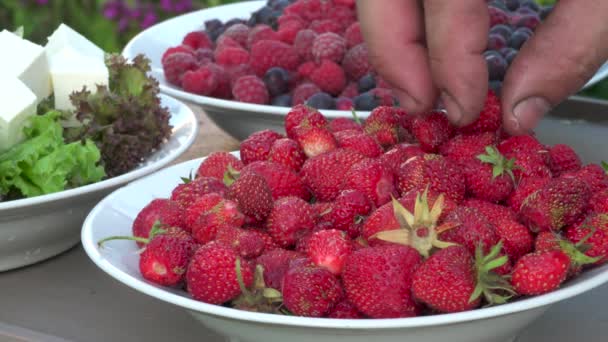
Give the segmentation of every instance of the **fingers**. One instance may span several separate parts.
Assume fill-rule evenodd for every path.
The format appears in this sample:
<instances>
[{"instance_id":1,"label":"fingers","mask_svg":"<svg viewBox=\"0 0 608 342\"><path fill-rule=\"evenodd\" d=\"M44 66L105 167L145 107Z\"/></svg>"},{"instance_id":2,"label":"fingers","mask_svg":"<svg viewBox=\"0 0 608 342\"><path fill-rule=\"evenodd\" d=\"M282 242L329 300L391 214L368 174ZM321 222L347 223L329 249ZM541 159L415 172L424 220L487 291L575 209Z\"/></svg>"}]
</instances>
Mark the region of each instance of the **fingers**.
<instances>
[{"instance_id":1,"label":"fingers","mask_svg":"<svg viewBox=\"0 0 608 342\"><path fill-rule=\"evenodd\" d=\"M579 1L562 0L558 2L552 13L537 29L533 37L526 42L509 68L505 77L501 93L505 128L512 134L528 134L537 124L549 109L576 92L587 82L608 57L608 45L606 39L608 32L608 23L606 19L608 12L608 1L587 1L584 5Z\"/></svg>"},{"instance_id":2,"label":"fingers","mask_svg":"<svg viewBox=\"0 0 608 342\"><path fill-rule=\"evenodd\" d=\"M488 72L483 53L487 46L487 39L489 28L489 17L486 0L424 0L424 6L426 33L432 76L437 87L441 93L441 99L446 109L448 117L455 125L465 125L475 120L483 107L488 89Z\"/></svg>"},{"instance_id":3,"label":"fingers","mask_svg":"<svg viewBox=\"0 0 608 342\"><path fill-rule=\"evenodd\" d=\"M432 80L430 71L427 51L423 43L424 39L424 30L422 12L419 1L415 0L358 0L357 7L362 33L368 47L370 60L378 74L392 86L400 102L401 107L412 113L418 113L432 109L435 103L437 96Z\"/></svg>"}]
</instances>

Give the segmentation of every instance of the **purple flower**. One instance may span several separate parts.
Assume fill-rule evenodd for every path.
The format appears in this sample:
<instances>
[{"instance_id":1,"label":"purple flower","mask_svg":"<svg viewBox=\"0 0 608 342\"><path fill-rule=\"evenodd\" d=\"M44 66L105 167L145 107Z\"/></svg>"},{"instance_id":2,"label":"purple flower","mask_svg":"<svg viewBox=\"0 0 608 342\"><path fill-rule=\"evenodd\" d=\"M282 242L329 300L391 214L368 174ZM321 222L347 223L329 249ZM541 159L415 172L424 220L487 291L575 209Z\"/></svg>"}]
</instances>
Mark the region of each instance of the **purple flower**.
<instances>
[{"instance_id":1,"label":"purple flower","mask_svg":"<svg viewBox=\"0 0 608 342\"><path fill-rule=\"evenodd\" d=\"M147 28L151 26L156 23L157 19L157 15L153 11L150 11L146 12L143 18L140 23L140 27L143 29Z\"/></svg>"}]
</instances>

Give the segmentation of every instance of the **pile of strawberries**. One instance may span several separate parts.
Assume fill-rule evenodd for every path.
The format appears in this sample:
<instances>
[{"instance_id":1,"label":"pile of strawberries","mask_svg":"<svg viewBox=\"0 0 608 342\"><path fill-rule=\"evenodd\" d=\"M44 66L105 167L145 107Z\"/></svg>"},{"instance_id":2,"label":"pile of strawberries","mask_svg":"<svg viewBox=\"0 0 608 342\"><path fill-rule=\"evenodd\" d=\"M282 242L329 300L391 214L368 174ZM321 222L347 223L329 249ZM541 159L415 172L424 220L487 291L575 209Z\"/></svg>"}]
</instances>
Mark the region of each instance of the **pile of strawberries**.
<instances>
[{"instance_id":1,"label":"pile of strawberries","mask_svg":"<svg viewBox=\"0 0 608 342\"><path fill-rule=\"evenodd\" d=\"M336 109L352 109L358 101L357 109L370 110L379 105L394 105L394 99L387 83L371 74L373 70L368 60L368 50L362 38L357 19L354 0L298 0L287 6L278 20L277 30L266 24L257 24L250 26L244 23L236 23L230 26L214 41L206 31L193 31L187 34L180 45L168 49L161 58L165 77L171 83L189 92L201 95L250 103L289 106L302 104L315 94L323 94L316 104L317 108ZM357 82L367 75L369 79L362 85ZM367 94L359 99L360 92Z\"/></svg>"},{"instance_id":2,"label":"pile of strawberries","mask_svg":"<svg viewBox=\"0 0 608 342\"><path fill-rule=\"evenodd\" d=\"M329 121L317 110L303 105L294 106L285 119L285 135L267 129L253 134L240 144L240 158L225 152L214 152L201 162L195 177L175 187L170 198L155 199L142 210L133 223L134 238L144 248L139 265L144 278L161 285L185 288L195 300L247 310L315 317L348 318L392 318L464 311L552 291L583 271L608 261L608 177L601 165L583 164L573 149L565 145L545 146L532 135L510 136L501 129L500 101L491 90L478 120L466 127L453 127L441 111L414 117L395 107L377 107L363 124L345 117Z\"/></svg>"}]
</instances>

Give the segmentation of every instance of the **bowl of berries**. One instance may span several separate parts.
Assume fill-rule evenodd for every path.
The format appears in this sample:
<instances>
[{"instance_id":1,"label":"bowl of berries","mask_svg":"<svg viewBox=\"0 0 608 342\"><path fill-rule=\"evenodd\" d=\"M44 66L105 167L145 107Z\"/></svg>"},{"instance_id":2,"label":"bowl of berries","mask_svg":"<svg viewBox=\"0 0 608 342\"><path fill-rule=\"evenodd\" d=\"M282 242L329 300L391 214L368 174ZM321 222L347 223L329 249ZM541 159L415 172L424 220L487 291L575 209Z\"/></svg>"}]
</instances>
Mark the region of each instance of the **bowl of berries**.
<instances>
[{"instance_id":1,"label":"bowl of berries","mask_svg":"<svg viewBox=\"0 0 608 342\"><path fill-rule=\"evenodd\" d=\"M212 120L227 132L242 141L254 132L267 128L279 131L283 128L281 123L291 106L305 103L324 112L327 118L350 117L354 108L363 119L377 106L391 106L397 103L388 84L376 74L368 59L367 47L361 36L354 0L321 1L317 0L271 0L267 1L248 1L196 11L165 21L147 29L132 39L122 52L128 58L143 53L152 59L152 73L159 81L163 92L203 108ZM488 64L490 87L498 92L506 70L522 45L533 35L535 27L550 11L552 7L541 7L533 1L490 1L488 5L492 20L485 56ZM606 76L608 67L603 67L584 87L590 86Z\"/></svg>"},{"instance_id":2,"label":"bowl of berries","mask_svg":"<svg viewBox=\"0 0 608 342\"><path fill-rule=\"evenodd\" d=\"M293 106L285 117L282 133L266 129L252 134L240 144L239 152L218 152L168 168L111 193L92 210L82 228L82 243L90 259L108 275L142 293L187 310L204 325L234 341L370 341L474 341L501 342L514 341L517 335L551 306L608 282L608 176L600 164L584 162L570 145L541 143L534 135L510 136L502 131L498 100L490 95L480 118L463 129L452 126L442 111L413 118L390 106L376 107L362 125L354 121L334 126L321 112L304 105Z\"/></svg>"}]
</instances>

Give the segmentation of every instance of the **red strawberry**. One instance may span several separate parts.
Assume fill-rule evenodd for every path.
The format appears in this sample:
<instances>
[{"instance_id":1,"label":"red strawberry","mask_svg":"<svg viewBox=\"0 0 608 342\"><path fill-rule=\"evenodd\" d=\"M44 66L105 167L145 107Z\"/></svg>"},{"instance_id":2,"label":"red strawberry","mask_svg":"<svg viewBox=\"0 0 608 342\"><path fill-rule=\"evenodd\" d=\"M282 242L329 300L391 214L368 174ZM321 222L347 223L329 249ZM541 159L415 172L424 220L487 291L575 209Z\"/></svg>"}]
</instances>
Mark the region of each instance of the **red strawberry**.
<instances>
[{"instance_id":1,"label":"red strawberry","mask_svg":"<svg viewBox=\"0 0 608 342\"><path fill-rule=\"evenodd\" d=\"M355 150L367 157L372 158L378 157L384 152L382 148L375 139L359 130L342 130L333 134L336 139L339 147Z\"/></svg>"},{"instance_id":2,"label":"red strawberry","mask_svg":"<svg viewBox=\"0 0 608 342\"><path fill-rule=\"evenodd\" d=\"M432 112L425 115L416 117L412 123L411 132L417 140L422 150L428 153L432 153L437 152L438 148L452 137L454 133L453 127L443 112Z\"/></svg>"},{"instance_id":3,"label":"red strawberry","mask_svg":"<svg viewBox=\"0 0 608 342\"><path fill-rule=\"evenodd\" d=\"M475 197L490 202L499 202L505 199L510 195L514 188L514 183L515 179L513 173L514 163L514 159L507 159L499 153L495 147L487 146L485 154L481 154L477 156L477 160L471 160L464 164L464 168L463 172L468 192Z\"/></svg>"},{"instance_id":4,"label":"red strawberry","mask_svg":"<svg viewBox=\"0 0 608 342\"><path fill-rule=\"evenodd\" d=\"M250 232L256 235L261 238L264 242L264 251L268 251L274 249L279 248L279 247L273 239L268 233L266 230L250 227L252 226L247 226L244 228L247 228L249 232Z\"/></svg>"},{"instance_id":5,"label":"red strawberry","mask_svg":"<svg viewBox=\"0 0 608 342\"><path fill-rule=\"evenodd\" d=\"M469 198L462 203L462 206L471 208L477 211L487 218L489 222L495 224L504 220L517 221L517 213L512 210L508 207L498 204L492 203L485 201L473 198Z\"/></svg>"},{"instance_id":6,"label":"red strawberry","mask_svg":"<svg viewBox=\"0 0 608 342\"><path fill-rule=\"evenodd\" d=\"M331 318L344 319L360 319L365 318L358 310L354 305L347 300L342 300L334 306L327 316L327 317Z\"/></svg>"},{"instance_id":7,"label":"red strawberry","mask_svg":"<svg viewBox=\"0 0 608 342\"><path fill-rule=\"evenodd\" d=\"M470 253L474 254L476 249L481 245L483 252L486 253L499 242L499 237L496 233L492 224L480 213L470 208L461 206L457 208L448 215L445 220L456 227L443 232L439 236L443 241L452 242L467 247Z\"/></svg>"},{"instance_id":8,"label":"red strawberry","mask_svg":"<svg viewBox=\"0 0 608 342\"><path fill-rule=\"evenodd\" d=\"M507 158L515 160L515 166L513 169L514 178L519 181L525 178L533 177L548 178L552 177L551 171L545 162L546 156L546 152L523 151L506 154L502 154Z\"/></svg>"},{"instance_id":9,"label":"red strawberry","mask_svg":"<svg viewBox=\"0 0 608 342\"><path fill-rule=\"evenodd\" d=\"M554 250L559 250L560 248L559 243L561 239L556 233L548 231L544 231L538 233L535 239L534 244L534 252L542 252Z\"/></svg>"},{"instance_id":10,"label":"red strawberry","mask_svg":"<svg viewBox=\"0 0 608 342\"><path fill-rule=\"evenodd\" d=\"M386 147L397 144L399 141L398 128L400 124L399 119L392 108L387 106L379 106L381 107L376 107L365 121L363 128L365 132L373 137L384 147Z\"/></svg>"},{"instance_id":11,"label":"red strawberry","mask_svg":"<svg viewBox=\"0 0 608 342\"><path fill-rule=\"evenodd\" d=\"M356 238L360 233L360 226L363 221L363 218L371 212L372 208L372 204L364 193L354 190L347 190L341 192L332 204L331 204L329 212L325 215L331 227L335 229L347 232L351 238Z\"/></svg>"},{"instance_id":12,"label":"red strawberry","mask_svg":"<svg viewBox=\"0 0 608 342\"><path fill-rule=\"evenodd\" d=\"M520 215L523 223L529 227L532 231L545 231L549 230L558 231L564 227L573 223L583 214L587 208L591 194L587 185L583 181L573 178L556 178L551 180L541 189L527 197L521 208Z\"/></svg>"},{"instance_id":13,"label":"red strawberry","mask_svg":"<svg viewBox=\"0 0 608 342\"><path fill-rule=\"evenodd\" d=\"M133 236L143 238L148 238L151 230L157 221L163 226L172 227L184 227L183 210L177 202L167 199L154 199L145 206L137 215L133 223L132 228ZM143 246L143 244L138 242L139 247Z\"/></svg>"},{"instance_id":14,"label":"red strawberry","mask_svg":"<svg viewBox=\"0 0 608 342\"><path fill-rule=\"evenodd\" d=\"M210 193L216 193L224 196L228 190L224 183L215 178L207 177L198 177L193 180L179 185L172 191L171 200L178 202L181 207L185 209L192 205L203 196Z\"/></svg>"},{"instance_id":15,"label":"red strawberry","mask_svg":"<svg viewBox=\"0 0 608 342\"><path fill-rule=\"evenodd\" d=\"M296 139L302 149L307 157L311 158L327 152L333 151L338 148L338 144L331 132L326 128L320 128L315 127L307 129L299 128L296 131Z\"/></svg>"},{"instance_id":16,"label":"red strawberry","mask_svg":"<svg viewBox=\"0 0 608 342\"><path fill-rule=\"evenodd\" d=\"M140 255L139 264L139 270L144 278L157 284L165 286L174 286L182 283L185 275L188 264L196 248L196 244L192 238L185 236L180 236L165 234L160 234L153 237Z\"/></svg>"},{"instance_id":17,"label":"red strawberry","mask_svg":"<svg viewBox=\"0 0 608 342\"><path fill-rule=\"evenodd\" d=\"M511 261L515 261L533 250L534 238L528 228L514 220L508 219L502 219L504 220L494 223L495 231L499 238L504 244L503 249Z\"/></svg>"},{"instance_id":18,"label":"red strawberry","mask_svg":"<svg viewBox=\"0 0 608 342\"><path fill-rule=\"evenodd\" d=\"M538 190L544 187L550 180L549 178L543 178L529 177L521 180L517 185L512 193L507 200L508 206L514 211L518 213L526 198Z\"/></svg>"},{"instance_id":19,"label":"red strawberry","mask_svg":"<svg viewBox=\"0 0 608 342\"><path fill-rule=\"evenodd\" d=\"M546 149L534 136L530 135L517 135L504 140L497 146L499 151L504 155L507 155L518 152L534 152L538 153L542 152L546 153Z\"/></svg>"},{"instance_id":20,"label":"red strawberry","mask_svg":"<svg viewBox=\"0 0 608 342\"><path fill-rule=\"evenodd\" d=\"M351 119L349 118L343 117L339 117L329 122L329 129L334 133L336 133L342 131L353 130L362 132L362 127L357 123Z\"/></svg>"},{"instance_id":21,"label":"red strawberry","mask_svg":"<svg viewBox=\"0 0 608 342\"><path fill-rule=\"evenodd\" d=\"M263 266L263 275L266 286L279 290L282 288L283 277L289 268L291 261L301 258L303 255L295 251L276 248L275 249L264 251L264 253L256 259L256 264Z\"/></svg>"},{"instance_id":22,"label":"red strawberry","mask_svg":"<svg viewBox=\"0 0 608 342\"><path fill-rule=\"evenodd\" d=\"M440 155L432 154L425 155L412 158L402 164L398 173L398 188L401 194L414 190L422 191L427 187L431 190L437 193L445 193L448 198L458 203L464 199L465 193L465 186L464 177L456 164Z\"/></svg>"},{"instance_id":23,"label":"red strawberry","mask_svg":"<svg viewBox=\"0 0 608 342\"><path fill-rule=\"evenodd\" d=\"M360 249L354 252L346 259L343 270L342 279L348 300L355 305L357 309L366 315L375 318L385 318L410 317L418 315L420 309L413 299L410 291L412 282L412 276L419 265L421 258L416 250L407 246L383 246Z\"/></svg>"},{"instance_id":24,"label":"red strawberry","mask_svg":"<svg viewBox=\"0 0 608 342\"><path fill-rule=\"evenodd\" d=\"M284 137L280 134L269 129L265 130L259 131L252 134L240 144L240 158L245 165L255 161L267 160L273 143L277 140Z\"/></svg>"},{"instance_id":25,"label":"red strawberry","mask_svg":"<svg viewBox=\"0 0 608 342\"><path fill-rule=\"evenodd\" d=\"M501 103L495 92L489 89L483 109L476 120L470 124L460 128L459 131L465 134L477 134L485 132L495 132L500 128L502 121Z\"/></svg>"},{"instance_id":26,"label":"red strawberry","mask_svg":"<svg viewBox=\"0 0 608 342\"><path fill-rule=\"evenodd\" d=\"M405 162L411 158L418 156L422 156L425 154L419 146L405 143L399 144L392 147L389 150L379 157L383 165L387 166L391 171L397 174L401 165Z\"/></svg>"},{"instance_id":27,"label":"red strawberry","mask_svg":"<svg viewBox=\"0 0 608 342\"><path fill-rule=\"evenodd\" d=\"M295 245L296 241L307 233L313 230L315 223L315 216L309 204L300 198L294 197L285 197L276 201L268 218L267 225L267 229L270 234L278 245L282 247L289 247Z\"/></svg>"},{"instance_id":28,"label":"red strawberry","mask_svg":"<svg viewBox=\"0 0 608 342\"><path fill-rule=\"evenodd\" d=\"M452 246L438 251L425 261L413 275L412 292L415 298L436 311L448 313L465 311L477 308L482 303L482 293L487 302L500 304L505 302L508 298L496 292L499 288L510 292L509 284L495 273L495 269L507 261L506 257L498 257L501 245L495 246L485 257L478 249L474 257L464 246Z\"/></svg>"},{"instance_id":29,"label":"red strawberry","mask_svg":"<svg viewBox=\"0 0 608 342\"><path fill-rule=\"evenodd\" d=\"M244 214L252 217L257 220L262 221L270 214L273 206L273 198L271 190L264 178L255 172L244 172L239 177L230 187L227 196L230 199L238 203L239 210Z\"/></svg>"},{"instance_id":30,"label":"red strawberry","mask_svg":"<svg viewBox=\"0 0 608 342\"><path fill-rule=\"evenodd\" d=\"M283 138L275 141L273 144L269 153L269 161L286 166L297 173L300 170L306 158L304 153L296 141L288 138Z\"/></svg>"},{"instance_id":31,"label":"red strawberry","mask_svg":"<svg viewBox=\"0 0 608 342\"><path fill-rule=\"evenodd\" d=\"M608 260L608 213L600 213L596 214L592 214L579 224L566 228L565 233L566 238L573 243L584 246L584 254L592 258L599 258L595 263L596 265L605 264Z\"/></svg>"},{"instance_id":32,"label":"red strawberry","mask_svg":"<svg viewBox=\"0 0 608 342\"><path fill-rule=\"evenodd\" d=\"M549 166L552 173L556 176L569 172L575 172L579 170L582 166L581 160L577 154L570 146L562 144L557 144L549 149Z\"/></svg>"},{"instance_id":33,"label":"red strawberry","mask_svg":"<svg viewBox=\"0 0 608 342\"><path fill-rule=\"evenodd\" d=\"M271 191L274 200L284 197L291 196L295 196L303 199L307 201L310 199L310 194L301 179L296 173L285 166L269 161L258 161L249 164L243 169L242 173L251 172L257 173L264 178Z\"/></svg>"},{"instance_id":34,"label":"red strawberry","mask_svg":"<svg viewBox=\"0 0 608 342\"><path fill-rule=\"evenodd\" d=\"M608 189L604 189L603 191L597 192L593 194L590 200L590 210L595 213L608 213Z\"/></svg>"},{"instance_id":35,"label":"red strawberry","mask_svg":"<svg viewBox=\"0 0 608 342\"><path fill-rule=\"evenodd\" d=\"M512 274L511 283L515 291L521 295L540 295L557 289L566 278L570 267L570 258L564 252L557 250L538 252L528 254L519 259L515 265Z\"/></svg>"},{"instance_id":36,"label":"red strawberry","mask_svg":"<svg viewBox=\"0 0 608 342\"><path fill-rule=\"evenodd\" d=\"M589 187L592 193L595 193L603 190L608 189L608 176L606 172L606 168L596 164L589 164L577 171L564 174L564 177L571 177L580 179L586 183Z\"/></svg>"},{"instance_id":37,"label":"red strawberry","mask_svg":"<svg viewBox=\"0 0 608 342\"><path fill-rule=\"evenodd\" d=\"M233 170L240 171L244 167L243 163L235 156L227 152L213 152L204 159L197 170L197 177L212 177L222 181L230 166Z\"/></svg>"},{"instance_id":38,"label":"red strawberry","mask_svg":"<svg viewBox=\"0 0 608 342\"><path fill-rule=\"evenodd\" d=\"M322 230L312 233L312 234L308 241L307 252L309 258L317 266L326 268L331 272L335 274L340 274L342 270L346 258L352 253L353 249L352 243L344 232L333 229L328 230Z\"/></svg>"},{"instance_id":39,"label":"red strawberry","mask_svg":"<svg viewBox=\"0 0 608 342\"><path fill-rule=\"evenodd\" d=\"M318 201L331 201L338 196L344 175L354 164L366 158L359 153L351 150L339 149L306 160L301 170L301 176L304 182Z\"/></svg>"},{"instance_id":40,"label":"red strawberry","mask_svg":"<svg viewBox=\"0 0 608 342\"><path fill-rule=\"evenodd\" d=\"M302 122L306 118L311 114L316 114L308 119L308 126L319 127L325 127L327 123L319 112L315 109L311 107L307 106L303 104L293 106L288 113L285 118L285 130L288 137L295 140L296 134L296 129Z\"/></svg>"},{"instance_id":41,"label":"red strawberry","mask_svg":"<svg viewBox=\"0 0 608 342\"><path fill-rule=\"evenodd\" d=\"M195 239L200 243L206 243L214 239L219 228L225 226L230 226L239 227L243 225L245 221L245 217L238 209L238 204L233 201L224 199L222 196L212 193L203 196L194 204L185 211L184 223L187 230L192 232Z\"/></svg>"},{"instance_id":42,"label":"red strawberry","mask_svg":"<svg viewBox=\"0 0 608 342\"><path fill-rule=\"evenodd\" d=\"M244 229L231 226L223 226L217 231L216 240L233 248L241 256L245 258L254 258L260 256L264 250L265 244L263 239L258 235L249 230Z\"/></svg>"},{"instance_id":43,"label":"red strawberry","mask_svg":"<svg viewBox=\"0 0 608 342\"><path fill-rule=\"evenodd\" d=\"M330 272L324 268L311 265L305 265L297 267L291 267L285 274L282 287L283 303L288 310L294 314L299 316L314 317L323 317L343 298L343 290L339 280Z\"/></svg>"},{"instance_id":44,"label":"red strawberry","mask_svg":"<svg viewBox=\"0 0 608 342\"><path fill-rule=\"evenodd\" d=\"M365 159L355 164L354 164L344 176L342 188L345 190L357 190L365 194L372 203L376 206L380 206L390 201L391 197L398 196L395 186L395 177L392 171L387 168L377 159Z\"/></svg>"},{"instance_id":45,"label":"red strawberry","mask_svg":"<svg viewBox=\"0 0 608 342\"><path fill-rule=\"evenodd\" d=\"M489 132L473 135L458 135L440 147L440 153L447 158L459 163L465 162L475 158L479 155L485 153L486 146L493 146L496 142L496 134Z\"/></svg>"}]
</instances>

